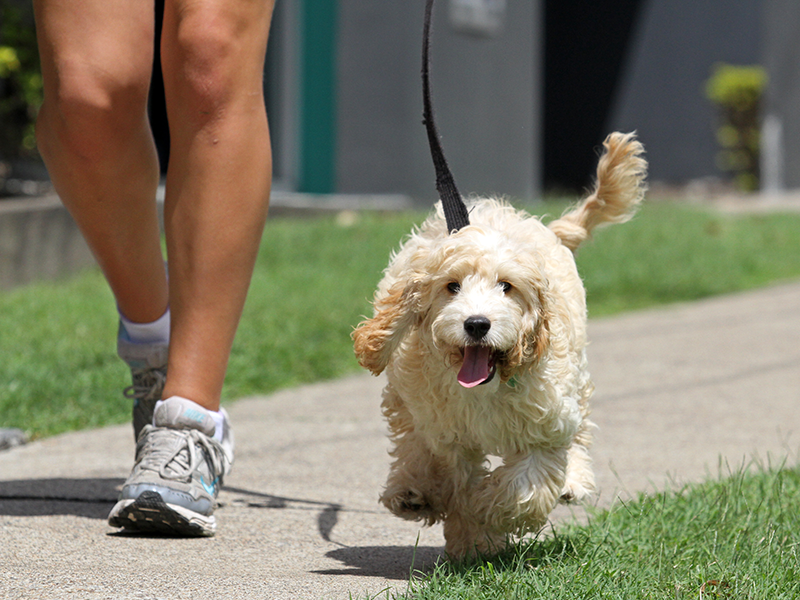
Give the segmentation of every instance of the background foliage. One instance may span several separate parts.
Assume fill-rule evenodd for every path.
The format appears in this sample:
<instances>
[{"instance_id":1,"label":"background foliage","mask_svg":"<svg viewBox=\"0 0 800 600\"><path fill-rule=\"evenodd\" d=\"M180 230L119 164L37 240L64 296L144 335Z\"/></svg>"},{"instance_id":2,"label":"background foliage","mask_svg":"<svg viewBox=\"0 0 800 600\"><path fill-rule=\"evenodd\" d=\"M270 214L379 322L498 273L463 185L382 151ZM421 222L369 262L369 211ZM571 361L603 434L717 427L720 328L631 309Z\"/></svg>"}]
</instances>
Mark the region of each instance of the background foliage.
<instances>
[{"instance_id":1,"label":"background foliage","mask_svg":"<svg viewBox=\"0 0 800 600\"><path fill-rule=\"evenodd\" d=\"M42 80L40 71L38 50L32 16L29 5L9 0L0 0L0 13L3 17L0 21L0 159L8 160L20 157L36 156L36 143L34 133L35 118L42 101Z\"/></svg>"},{"instance_id":2,"label":"background foliage","mask_svg":"<svg viewBox=\"0 0 800 600\"><path fill-rule=\"evenodd\" d=\"M732 173L737 187L743 191L753 191L759 189L760 179L760 118L761 100L767 84L767 73L761 66L737 66L725 64L717 64L706 86L706 95L719 109L719 123L717 131L717 138L721 148L718 158L719 166L724 170Z\"/></svg>"}]
</instances>

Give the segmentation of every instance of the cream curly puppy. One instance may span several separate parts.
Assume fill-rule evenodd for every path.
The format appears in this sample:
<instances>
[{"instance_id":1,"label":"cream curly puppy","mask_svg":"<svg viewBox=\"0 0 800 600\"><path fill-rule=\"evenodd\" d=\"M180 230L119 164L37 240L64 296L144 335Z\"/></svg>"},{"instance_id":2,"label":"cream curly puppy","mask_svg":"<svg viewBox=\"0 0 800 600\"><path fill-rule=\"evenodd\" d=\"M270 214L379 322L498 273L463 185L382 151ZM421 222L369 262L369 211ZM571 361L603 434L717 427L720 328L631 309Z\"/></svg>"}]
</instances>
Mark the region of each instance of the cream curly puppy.
<instances>
[{"instance_id":1,"label":"cream curly puppy","mask_svg":"<svg viewBox=\"0 0 800 600\"><path fill-rule=\"evenodd\" d=\"M594 480L589 452L592 424L588 419L588 402L593 390L586 364L586 296L572 254L597 225L628 221L644 196L647 164L634 134L613 133L605 140L594 192L569 213L547 225L497 199L476 200L469 205L469 225L449 235L440 209L407 239L391 261L374 297L374 317L361 323L353 334L358 361L376 375L386 370L388 382L383 394L382 412L388 421L394 459L381 500L394 515L431 524L443 520L447 554L453 558L500 551L510 536L540 530L558 501L579 501L594 491ZM500 456L503 464L490 471L488 455Z\"/></svg>"}]
</instances>

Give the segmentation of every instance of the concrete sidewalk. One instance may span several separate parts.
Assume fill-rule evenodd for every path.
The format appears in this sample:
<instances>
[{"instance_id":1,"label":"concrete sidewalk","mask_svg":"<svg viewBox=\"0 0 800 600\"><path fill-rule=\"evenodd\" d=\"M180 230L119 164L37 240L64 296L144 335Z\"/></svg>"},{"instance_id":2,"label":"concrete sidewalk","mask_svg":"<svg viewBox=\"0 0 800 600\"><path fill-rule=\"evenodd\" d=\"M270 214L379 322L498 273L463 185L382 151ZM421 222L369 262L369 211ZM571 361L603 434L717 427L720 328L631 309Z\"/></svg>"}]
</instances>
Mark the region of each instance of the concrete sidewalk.
<instances>
[{"instance_id":1,"label":"concrete sidewalk","mask_svg":"<svg viewBox=\"0 0 800 600\"><path fill-rule=\"evenodd\" d=\"M434 562L444 546L440 527L425 529L390 516L376 501L388 466L386 431L378 407L383 380L361 375L237 402L229 407L237 437L237 461L221 497L218 535L210 539L167 539L121 535L106 525L105 518L132 463L133 441L129 425L57 436L0 453L0 598L82 598L301 599L385 597L383 589L405 590L411 567L424 568ZM597 387L593 417L599 426L594 451L601 506L641 490L662 489L670 482L696 481L716 473L720 457L734 468L755 455L796 462L800 445L800 282L753 292L590 322L590 366ZM569 510L558 509L554 520L569 518Z\"/></svg>"}]
</instances>

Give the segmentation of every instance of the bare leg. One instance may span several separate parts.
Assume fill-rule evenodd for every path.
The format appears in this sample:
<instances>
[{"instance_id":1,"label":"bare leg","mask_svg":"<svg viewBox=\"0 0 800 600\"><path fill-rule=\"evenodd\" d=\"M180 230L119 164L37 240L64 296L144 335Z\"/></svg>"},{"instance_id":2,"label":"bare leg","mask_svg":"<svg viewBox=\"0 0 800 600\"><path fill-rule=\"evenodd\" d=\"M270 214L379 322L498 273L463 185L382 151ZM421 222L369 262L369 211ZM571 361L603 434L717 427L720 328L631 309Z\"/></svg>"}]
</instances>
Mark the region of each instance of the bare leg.
<instances>
[{"instance_id":1,"label":"bare leg","mask_svg":"<svg viewBox=\"0 0 800 600\"><path fill-rule=\"evenodd\" d=\"M271 156L262 85L264 59L273 0L166 0L162 53L172 144L165 213L170 279L168 285L163 263L154 197L160 172L145 110L152 62L154 6L131 0L35 0L45 86L45 100L38 126L39 143L58 193L77 221L106 276L122 313L131 321L148 324L162 316L169 305L172 313L168 373L161 397L182 396L212 411L217 411L229 354L249 284L267 210L271 179ZM182 535L213 535L216 527L213 511L219 487L232 462L232 440L223 414L200 414L191 402L175 400L155 411L151 428L145 414L138 439L136 463L108 519L111 526ZM186 470L185 459L200 444L204 449L186 477L165 478L165 469ZM163 383L163 364L149 365L150 355L144 358L154 377L154 391ZM207 437L198 439L189 433L190 428ZM179 447L171 456L160 449Z\"/></svg>"},{"instance_id":2,"label":"bare leg","mask_svg":"<svg viewBox=\"0 0 800 600\"><path fill-rule=\"evenodd\" d=\"M211 410L217 409L231 347L247 292L268 207L271 179L271 151L262 87L264 59L273 0L167 0L162 41L162 59L171 136L171 156L167 179L165 214L169 268L172 327L168 377L163 397L184 396Z\"/></svg>"},{"instance_id":3,"label":"bare leg","mask_svg":"<svg viewBox=\"0 0 800 600\"><path fill-rule=\"evenodd\" d=\"M72 2L34 0L45 94L37 125L39 147L58 194L77 222L108 280L121 312L133 321L146 322L159 318L168 306L167 289L154 199L159 175L157 158L146 115L146 106L152 61L152 44L154 24L153 5L120 0L79 0Z\"/></svg>"},{"instance_id":4,"label":"bare leg","mask_svg":"<svg viewBox=\"0 0 800 600\"><path fill-rule=\"evenodd\" d=\"M167 2L162 49L171 133L171 153L165 214L171 279L168 293L154 200L158 179L158 163L145 112L152 60L153 7L123 0L84 0L69 3L35 0L46 95L37 126L40 147L59 195L78 223L107 278L122 313L134 322L155 321L171 304L172 322L169 375L163 396L184 395L209 409L217 410L228 357L245 298L267 210L271 179L271 154L262 87L264 57L273 2L269 0Z\"/></svg>"}]
</instances>

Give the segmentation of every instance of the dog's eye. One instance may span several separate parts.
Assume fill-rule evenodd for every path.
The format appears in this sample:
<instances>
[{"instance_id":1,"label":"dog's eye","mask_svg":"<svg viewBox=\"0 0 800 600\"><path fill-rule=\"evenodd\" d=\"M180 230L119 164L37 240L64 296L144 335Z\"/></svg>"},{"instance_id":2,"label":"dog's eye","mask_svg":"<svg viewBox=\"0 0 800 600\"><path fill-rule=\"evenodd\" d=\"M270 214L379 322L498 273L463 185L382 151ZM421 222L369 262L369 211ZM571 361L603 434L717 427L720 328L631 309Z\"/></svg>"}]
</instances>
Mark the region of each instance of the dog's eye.
<instances>
[{"instance_id":1,"label":"dog's eye","mask_svg":"<svg viewBox=\"0 0 800 600\"><path fill-rule=\"evenodd\" d=\"M460 290L460 284L457 282L450 282L447 286L448 291L454 294L458 293Z\"/></svg>"},{"instance_id":2,"label":"dog's eye","mask_svg":"<svg viewBox=\"0 0 800 600\"><path fill-rule=\"evenodd\" d=\"M510 292L512 288L512 286L509 282L505 281L500 281L499 284L502 289L503 292L506 293Z\"/></svg>"}]
</instances>

